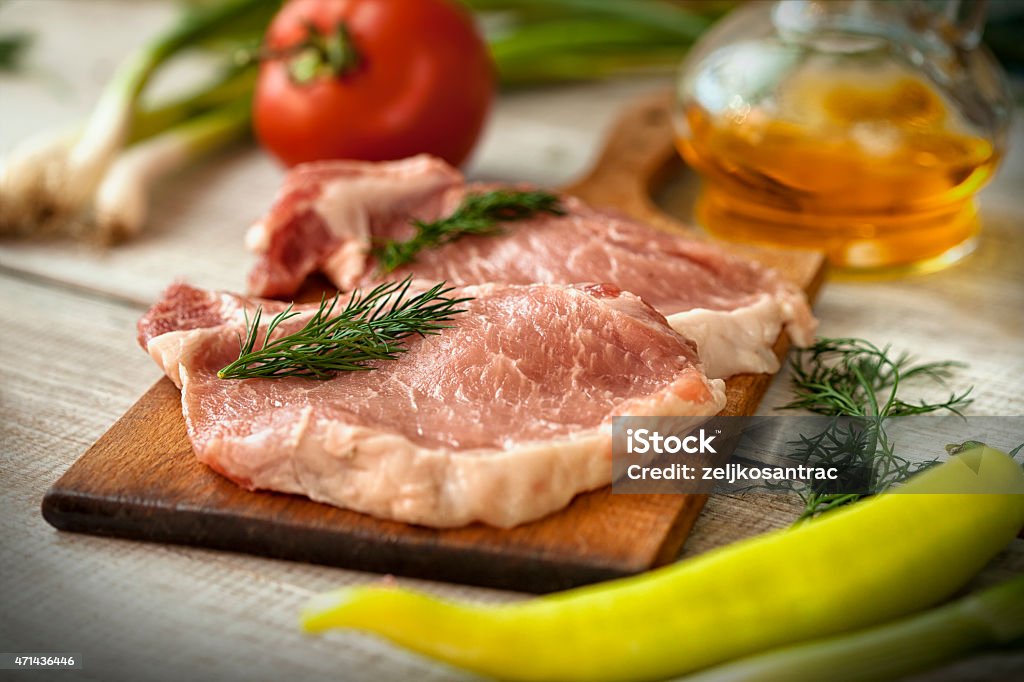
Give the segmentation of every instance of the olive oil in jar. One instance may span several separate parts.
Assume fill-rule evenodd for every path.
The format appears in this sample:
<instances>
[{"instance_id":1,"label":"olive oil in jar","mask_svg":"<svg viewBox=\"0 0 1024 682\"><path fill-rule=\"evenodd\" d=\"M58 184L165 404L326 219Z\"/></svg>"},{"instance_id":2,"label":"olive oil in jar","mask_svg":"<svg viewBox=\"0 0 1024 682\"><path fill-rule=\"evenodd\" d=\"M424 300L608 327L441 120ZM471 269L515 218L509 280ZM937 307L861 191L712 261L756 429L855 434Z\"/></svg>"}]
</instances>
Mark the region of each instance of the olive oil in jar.
<instances>
[{"instance_id":1,"label":"olive oil in jar","mask_svg":"<svg viewBox=\"0 0 1024 682\"><path fill-rule=\"evenodd\" d=\"M678 146L686 161L703 175L704 182L696 210L698 219L707 230L725 239L823 249L833 265L843 268L866 269L912 267L924 269L951 262L971 249L978 227L974 196L998 164L998 153L991 142L964 123L931 85L903 69L887 68L865 76L864 72L800 70L777 88L771 107L749 106L738 98L713 115L694 101L683 108Z\"/></svg>"}]
</instances>

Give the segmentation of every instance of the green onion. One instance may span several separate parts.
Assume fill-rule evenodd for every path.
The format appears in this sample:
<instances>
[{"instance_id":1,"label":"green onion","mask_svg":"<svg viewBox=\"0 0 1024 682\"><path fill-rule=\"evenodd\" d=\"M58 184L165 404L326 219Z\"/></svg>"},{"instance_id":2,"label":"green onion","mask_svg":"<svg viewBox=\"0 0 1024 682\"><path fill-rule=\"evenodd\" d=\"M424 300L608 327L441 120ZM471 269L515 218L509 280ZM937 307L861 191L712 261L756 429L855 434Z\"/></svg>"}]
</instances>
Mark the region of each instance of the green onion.
<instances>
[{"instance_id":1,"label":"green onion","mask_svg":"<svg viewBox=\"0 0 1024 682\"><path fill-rule=\"evenodd\" d=\"M92 114L78 136L69 143L67 132L35 140L16 150L4 163L0 176L0 232L67 232L82 224L82 215L90 212L98 189L108 169L129 140L131 126L141 92L157 69L181 50L215 38L220 32L235 31L237 22L256 12L268 15L278 4L264 0L227 0L190 11L170 30L136 52L124 61L104 90Z\"/></svg>"},{"instance_id":2,"label":"green onion","mask_svg":"<svg viewBox=\"0 0 1024 682\"><path fill-rule=\"evenodd\" d=\"M677 66L688 46L673 36L644 25L626 23L604 18L584 18L547 21L520 25L512 32L491 39L491 50L504 85L530 85L542 82L589 79L608 74Z\"/></svg>"},{"instance_id":3,"label":"green onion","mask_svg":"<svg viewBox=\"0 0 1024 682\"><path fill-rule=\"evenodd\" d=\"M466 0L465 3L477 12L503 12L512 13L522 19L533 19L539 22L562 18L608 20L621 25L626 24L654 29L663 34L667 33L675 36L677 40L693 42L721 12L693 12L682 4L652 0Z\"/></svg>"},{"instance_id":4,"label":"green onion","mask_svg":"<svg viewBox=\"0 0 1024 682\"><path fill-rule=\"evenodd\" d=\"M1024 575L940 607L881 626L772 651L714 668L685 678L686 682L786 682L793 680L828 680L832 682L874 682L893 679L935 667L981 649L1007 645L1024 638Z\"/></svg>"},{"instance_id":5,"label":"green onion","mask_svg":"<svg viewBox=\"0 0 1024 682\"><path fill-rule=\"evenodd\" d=\"M33 35L23 32L0 34L0 72L18 73L23 67L23 58L33 41Z\"/></svg>"},{"instance_id":6,"label":"green onion","mask_svg":"<svg viewBox=\"0 0 1024 682\"><path fill-rule=\"evenodd\" d=\"M193 117L219 107L237 102L250 100L254 89L258 70L255 62L245 65L226 69L211 82L202 85L194 91L169 102L163 102L156 106L144 105L137 112L132 122L129 143L134 144L186 121Z\"/></svg>"},{"instance_id":7,"label":"green onion","mask_svg":"<svg viewBox=\"0 0 1024 682\"><path fill-rule=\"evenodd\" d=\"M730 5L720 3L677 3L652 0L466 0L482 18L503 85L520 86L600 78L644 71L662 71L676 68L690 46Z\"/></svg>"},{"instance_id":8,"label":"green onion","mask_svg":"<svg viewBox=\"0 0 1024 682\"><path fill-rule=\"evenodd\" d=\"M244 99L191 118L182 123L131 148L119 157L106 174L98 189L95 200L90 233L98 240L105 243L115 242L135 235L140 231L146 219L151 189L157 180L210 152L244 137L249 132L251 111L248 101Z\"/></svg>"}]
</instances>

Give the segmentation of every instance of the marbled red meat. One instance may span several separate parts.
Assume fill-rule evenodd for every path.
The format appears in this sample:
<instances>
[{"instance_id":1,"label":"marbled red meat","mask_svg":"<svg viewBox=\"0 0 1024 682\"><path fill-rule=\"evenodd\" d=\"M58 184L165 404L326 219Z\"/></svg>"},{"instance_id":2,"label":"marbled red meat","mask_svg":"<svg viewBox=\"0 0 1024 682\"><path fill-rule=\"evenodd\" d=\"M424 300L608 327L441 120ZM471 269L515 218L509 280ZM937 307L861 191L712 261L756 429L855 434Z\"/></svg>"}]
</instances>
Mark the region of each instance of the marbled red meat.
<instances>
[{"instance_id":1,"label":"marbled red meat","mask_svg":"<svg viewBox=\"0 0 1024 682\"><path fill-rule=\"evenodd\" d=\"M737 373L775 371L779 364L771 348L783 327L797 345L810 343L816 324L803 293L770 269L728 253L711 243L662 232L628 219L592 208L572 197L563 197L566 216L542 215L529 220L505 224L501 235L464 237L439 248L420 252L415 261L390 274L463 285L497 282L516 284L607 282L639 296L667 317L673 328L696 342L708 376L727 377ZM414 235L411 218L428 221L451 214L468 192L484 192L497 185L465 184L457 171L429 156L388 163L328 162L291 171L282 195L265 220L251 229L248 242L260 257L250 279L250 290L263 296L290 296L309 272L321 271L344 291L378 280L377 265L370 252L373 244L386 239L404 239Z\"/></svg>"},{"instance_id":2,"label":"marbled red meat","mask_svg":"<svg viewBox=\"0 0 1024 682\"><path fill-rule=\"evenodd\" d=\"M489 284L458 289L456 295L473 297L450 328L435 336L407 339L407 351L394 360L377 361L372 371L343 373L324 381L301 378L218 379L216 371L238 356L238 336L257 303L272 315L284 305L176 284L139 322L139 342L182 390L182 407L193 448L201 461L247 488L283 491L390 519L440 527L458 526L474 521L509 527L563 508L576 494L611 482L611 418L619 414L692 416L695 422L717 413L726 402L721 380L708 380L700 369L693 344L671 329L661 315L633 295L610 286L518 285ZM298 306L303 315L285 324L282 333L301 325L314 306Z\"/></svg>"}]
</instances>

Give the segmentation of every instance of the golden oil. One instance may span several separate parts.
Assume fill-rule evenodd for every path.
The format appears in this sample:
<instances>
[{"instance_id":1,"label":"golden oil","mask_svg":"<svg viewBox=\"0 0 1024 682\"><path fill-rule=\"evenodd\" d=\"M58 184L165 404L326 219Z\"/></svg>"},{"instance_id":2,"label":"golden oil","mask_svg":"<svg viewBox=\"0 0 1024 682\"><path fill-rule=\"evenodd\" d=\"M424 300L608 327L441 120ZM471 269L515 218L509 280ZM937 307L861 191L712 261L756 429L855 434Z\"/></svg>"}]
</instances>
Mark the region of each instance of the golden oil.
<instances>
[{"instance_id":1,"label":"golden oil","mask_svg":"<svg viewBox=\"0 0 1024 682\"><path fill-rule=\"evenodd\" d=\"M975 195L997 167L1000 155L989 140L971 131L931 85L901 69L866 79L855 71L821 74L806 71L794 75L777 92L772 107L748 107L740 100L713 116L693 102L684 107L677 145L687 162L704 176L696 209L698 221L713 234L731 240L821 249L835 267L855 269L935 268L968 253L978 230Z\"/></svg>"}]
</instances>

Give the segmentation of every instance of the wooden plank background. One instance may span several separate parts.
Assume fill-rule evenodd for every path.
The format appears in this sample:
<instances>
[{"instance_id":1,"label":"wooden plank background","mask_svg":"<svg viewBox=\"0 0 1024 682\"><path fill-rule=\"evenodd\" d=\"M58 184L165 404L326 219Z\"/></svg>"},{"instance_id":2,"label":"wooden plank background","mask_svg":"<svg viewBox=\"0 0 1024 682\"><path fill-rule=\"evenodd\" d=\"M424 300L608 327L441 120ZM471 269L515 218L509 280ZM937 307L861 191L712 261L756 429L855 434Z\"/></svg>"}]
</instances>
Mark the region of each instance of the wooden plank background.
<instances>
[{"instance_id":1,"label":"wooden plank background","mask_svg":"<svg viewBox=\"0 0 1024 682\"><path fill-rule=\"evenodd\" d=\"M171 277L182 276L199 285L238 287L250 261L238 248L248 219L259 213L277 185L280 173L257 152L241 149L200 170L163 183L155 204L153 226L141 240L109 254L58 245L0 245L0 449L0 649L7 651L74 651L82 654L86 668L60 679L107 680L145 666L147 680L212 679L468 680L474 678L355 633L333 632L321 638L304 637L296 627L297 611L312 592L380 579L377 575L191 548L136 543L55 532L41 517L38 506L45 490L160 374L134 342L134 321ZM830 282L816 308L825 335L857 335L915 351L929 359L958 358L971 363L957 381L977 384L977 414L1024 414L1019 377L1024 376L1024 202L1024 129L1018 114L1010 154L994 183L983 194L984 239L977 255L945 273L891 282ZM146 38L171 13L173 2L65 1L5 3L0 13L4 30L25 27L40 33L29 77L0 76L0 151L37 128L76 121L89 107L119 56ZM625 83L580 86L502 96L472 170L475 177L529 180L554 185L571 181L593 160L602 133L623 101L666 82L634 80ZM710 499L683 554L694 555L738 538L790 524L799 506L779 496L747 496ZM403 581L441 595L487 601L518 599L517 594L419 581ZM1018 541L978 578L987 583L1024 569L1024 542ZM768 413L787 398L783 377L774 383L760 411ZM664 199L682 212L689 187L685 180ZM972 679L957 667L926 677L934 681ZM1018 661L989 658L992 671L1007 671Z\"/></svg>"}]
</instances>

